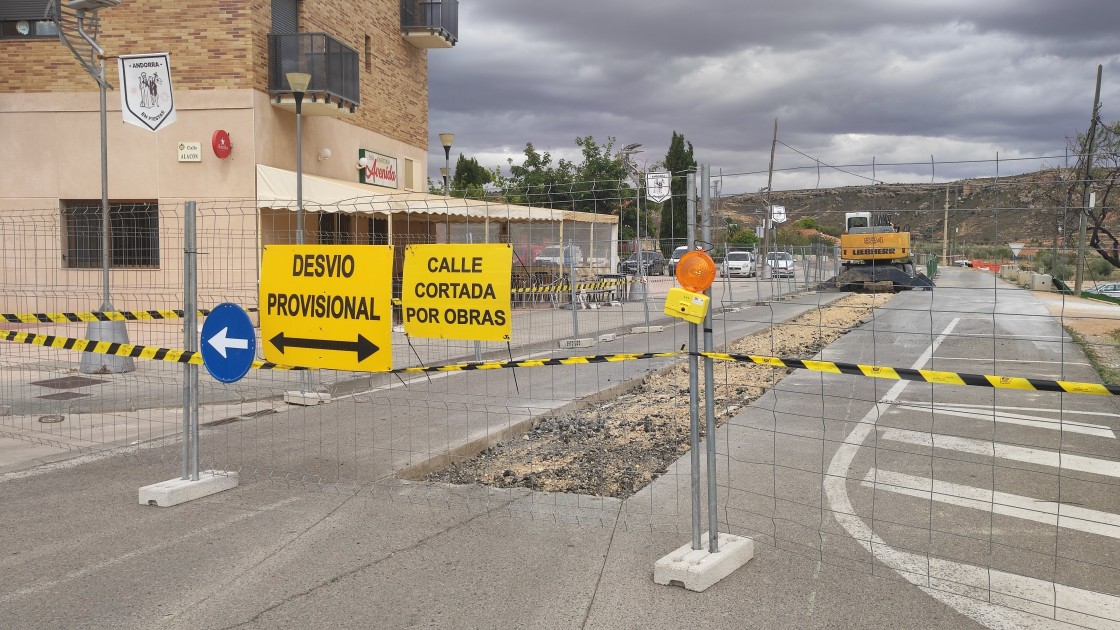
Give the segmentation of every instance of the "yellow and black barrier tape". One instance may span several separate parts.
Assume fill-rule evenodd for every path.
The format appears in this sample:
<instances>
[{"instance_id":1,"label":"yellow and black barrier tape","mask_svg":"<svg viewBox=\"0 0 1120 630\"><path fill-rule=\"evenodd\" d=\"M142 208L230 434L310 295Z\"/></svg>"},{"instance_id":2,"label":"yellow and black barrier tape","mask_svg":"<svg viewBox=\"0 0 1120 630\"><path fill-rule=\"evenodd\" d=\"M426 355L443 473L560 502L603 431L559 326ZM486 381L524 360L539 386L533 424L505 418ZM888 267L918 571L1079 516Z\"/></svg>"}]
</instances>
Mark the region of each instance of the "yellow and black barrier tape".
<instances>
[{"instance_id":1,"label":"yellow and black barrier tape","mask_svg":"<svg viewBox=\"0 0 1120 630\"><path fill-rule=\"evenodd\" d=\"M66 350L187 364L203 365L203 360L200 352L104 341L39 334L4 330L0 330L0 341L28 344ZM292 370L304 370L308 368L278 364L264 361L254 360L250 366L255 369Z\"/></svg>"},{"instance_id":2,"label":"yellow and black barrier tape","mask_svg":"<svg viewBox=\"0 0 1120 630\"><path fill-rule=\"evenodd\" d=\"M511 289L511 294L539 294L561 292L571 292L573 289L572 284L565 284L545 285L530 287L516 287ZM574 290L581 291L610 290L626 285L630 281L622 280L611 280L609 281L579 282L575 284Z\"/></svg>"},{"instance_id":3,"label":"yellow and black barrier tape","mask_svg":"<svg viewBox=\"0 0 1120 630\"><path fill-rule=\"evenodd\" d=\"M185 314L184 310L148 310L146 311L102 311L80 312L32 313L0 313L0 320L9 323L80 323L120 321L148 321L184 318ZM200 317L206 317L210 314L210 309L199 309L197 312ZM259 310L255 307L245 308L246 312L254 312Z\"/></svg>"},{"instance_id":4,"label":"yellow and black barrier tape","mask_svg":"<svg viewBox=\"0 0 1120 630\"><path fill-rule=\"evenodd\" d=\"M438 366L412 367L392 369L389 373L422 373L468 371L554 366L561 365L580 365L618 362L679 356L686 353L682 351L673 351L669 352L639 353L625 353L606 355L578 356L544 359L530 359L495 362L461 363Z\"/></svg>"},{"instance_id":5,"label":"yellow and black barrier tape","mask_svg":"<svg viewBox=\"0 0 1120 630\"><path fill-rule=\"evenodd\" d=\"M1079 382L904 368L767 356L708 352L697 352L698 356L719 360L750 363L767 366L895 380L906 380L936 384L1096 395L1120 395L1120 386ZM51 348L135 358L202 365L201 353L175 349L4 330L0 330L0 341L38 345ZM466 363L391 369L390 374L472 371L608 363L680 356L688 353L681 351L628 353L490 362ZM308 368L256 360L251 364L252 369L304 370Z\"/></svg>"},{"instance_id":6,"label":"yellow and black barrier tape","mask_svg":"<svg viewBox=\"0 0 1120 630\"><path fill-rule=\"evenodd\" d=\"M777 367L854 375L875 378L924 382L935 384L967 386L1033 391L1060 392L1075 394L1108 395L1120 395L1120 386L1090 383L1004 376L971 374L954 372L901 368L764 356L702 352L698 355L718 360L745 362Z\"/></svg>"}]
</instances>

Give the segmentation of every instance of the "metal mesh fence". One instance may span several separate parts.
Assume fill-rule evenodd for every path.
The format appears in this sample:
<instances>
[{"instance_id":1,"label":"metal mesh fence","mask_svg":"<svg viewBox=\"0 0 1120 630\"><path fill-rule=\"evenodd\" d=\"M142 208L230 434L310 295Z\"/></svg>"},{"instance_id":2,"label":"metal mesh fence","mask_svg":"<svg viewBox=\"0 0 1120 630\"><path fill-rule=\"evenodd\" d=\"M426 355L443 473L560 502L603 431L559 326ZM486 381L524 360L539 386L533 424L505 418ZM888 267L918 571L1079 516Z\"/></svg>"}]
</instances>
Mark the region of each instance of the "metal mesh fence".
<instances>
[{"instance_id":1,"label":"metal mesh fence","mask_svg":"<svg viewBox=\"0 0 1120 630\"><path fill-rule=\"evenodd\" d=\"M978 384L969 374L1099 383L1093 363L1115 351L1116 304L1030 290L1041 271L1058 278L1074 258L1065 243L1038 244L1014 260L998 251L1006 225L1041 215L1051 225L1062 207L1026 208L1015 181L994 181L990 206L945 212L950 221L973 220L992 228L981 243L945 243L949 261L968 259L973 267L946 266L938 234L914 229L917 268L937 271L936 290L866 295L841 294L819 286L841 269L830 241L771 244L796 260L791 277L719 277L712 288L714 344L723 352L965 374L959 386L715 361L718 520L722 531L754 537L760 553L788 553L915 584L957 608L1103 628L1120 622L1120 496L1116 398ZM410 244L502 242L512 244L513 334L509 343L411 338L395 319L391 342L394 368L459 365L454 371L391 374L314 370L310 384L332 402L313 406L286 405L283 394L301 387L299 372L256 369L235 385L203 377L200 393L203 467L258 478L332 489L360 489L384 498L564 522L598 523L638 530L688 532L691 518L686 357L679 355L627 361L627 354L678 352L689 340L686 325L661 313L667 291L677 283L661 269L637 277L619 272L633 249L654 249L667 259L684 235L639 242L567 211L588 199L527 193L528 210L485 199L461 216L446 210L455 200L386 211L380 198L306 210L305 243L395 245L393 278L400 279L403 250ZM80 374L77 353L40 345L0 344L0 429L5 437L74 450L108 450L177 461L183 394L180 364L138 360L135 371L123 374ZM82 232L78 206L0 216L2 313L88 312L100 304L99 257L73 253L101 235ZM239 200L198 204L199 308L229 301L256 309L262 247L296 241L294 213ZM182 309L182 207L163 203L153 224L150 205L134 207L116 225L123 246L149 251L113 259L110 300L120 312ZM182 348L182 320L169 317L127 322L131 344ZM727 196L714 203L713 226L746 223L758 202ZM574 356L612 357L581 364L470 370L471 362L529 361ZM86 323L19 323L7 329L80 339ZM837 226L844 210L810 195L809 210L819 223ZM596 186L590 202L610 209L634 191ZM874 197L905 224L938 207L893 208ZM729 249L723 237L702 245L720 258ZM940 201L944 184L920 192Z\"/></svg>"}]
</instances>

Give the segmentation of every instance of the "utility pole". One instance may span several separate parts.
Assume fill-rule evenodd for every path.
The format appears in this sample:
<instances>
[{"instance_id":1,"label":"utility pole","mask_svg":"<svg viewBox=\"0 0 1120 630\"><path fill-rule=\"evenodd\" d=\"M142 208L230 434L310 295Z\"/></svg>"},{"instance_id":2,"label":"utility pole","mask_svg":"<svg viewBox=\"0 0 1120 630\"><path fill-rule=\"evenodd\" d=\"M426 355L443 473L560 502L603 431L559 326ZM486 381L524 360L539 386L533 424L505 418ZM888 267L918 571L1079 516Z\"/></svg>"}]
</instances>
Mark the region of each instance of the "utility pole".
<instances>
[{"instance_id":1,"label":"utility pole","mask_svg":"<svg viewBox=\"0 0 1120 630\"><path fill-rule=\"evenodd\" d=\"M774 161L778 123L778 119L775 118L773 128L773 136L770 157L768 172L768 181L766 189L766 201L767 209L765 221L766 221L764 234L763 249L761 258L763 265L764 275L766 279L772 279L772 269L770 269L768 255L773 242L772 229L773 231L773 206L771 202L771 193Z\"/></svg>"},{"instance_id":2,"label":"utility pole","mask_svg":"<svg viewBox=\"0 0 1120 630\"><path fill-rule=\"evenodd\" d=\"M950 266L952 263L949 259L948 251L949 219L949 194L950 188L948 182L946 185L946 194L944 208L944 219L943 238L942 257L946 266Z\"/></svg>"},{"instance_id":3,"label":"utility pole","mask_svg":"<svg viewBox=\"0 0 1120 630\"><path fill-rule=\"evenodd\" d=\"M1087 151L1085 161L1086 166L1083 181L1083 190L1082 207L1080 215L1079 232L1079 238L1075 284L1075 295L1080 296L1083 284L1085 255L1086 226L1091 206L1089 191L1091 179L1091 170L1093 159L1093 145L1100 104L1100 94L1103 66L1098 64L1094 101L1089 131L1087 138Z\"/></svg>"}]
</instances>

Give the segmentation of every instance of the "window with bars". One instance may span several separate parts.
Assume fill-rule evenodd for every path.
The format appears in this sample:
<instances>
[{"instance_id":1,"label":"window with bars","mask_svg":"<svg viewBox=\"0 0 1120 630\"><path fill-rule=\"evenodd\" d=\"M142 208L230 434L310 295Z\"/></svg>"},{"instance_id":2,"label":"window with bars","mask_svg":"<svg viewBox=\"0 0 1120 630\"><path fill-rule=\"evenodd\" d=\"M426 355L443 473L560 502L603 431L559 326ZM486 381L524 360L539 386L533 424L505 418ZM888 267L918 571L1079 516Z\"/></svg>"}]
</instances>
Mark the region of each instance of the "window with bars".
<instances>
[{"instance_id":1,"label":"window with bars","mask_svg":"<svg viewBox=\"0 0 1120 630\"><path fill-rule=\"evenodd\" d=\"M158 202L153 201L131 202L111 202L109 206L109 244L110 266L116 268L156 268L160 263ZM86 268L100 268L102 264L102 227L101 202L96 200L70 200L63 202L62 211L63 233L65 237L62 254L64 267L77 269Z\"/></svg>"}]
</instances>

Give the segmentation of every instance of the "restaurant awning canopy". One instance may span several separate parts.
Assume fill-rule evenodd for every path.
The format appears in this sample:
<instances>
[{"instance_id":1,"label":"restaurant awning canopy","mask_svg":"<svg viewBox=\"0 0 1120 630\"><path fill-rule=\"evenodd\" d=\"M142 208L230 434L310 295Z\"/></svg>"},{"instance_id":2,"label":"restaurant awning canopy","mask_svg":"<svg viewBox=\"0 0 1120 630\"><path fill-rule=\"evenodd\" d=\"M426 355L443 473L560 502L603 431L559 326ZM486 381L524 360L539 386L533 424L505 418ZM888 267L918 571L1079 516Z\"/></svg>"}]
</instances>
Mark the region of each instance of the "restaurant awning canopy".
<instances>
[{"instance_id":1,"label":"restaurant awning canopy","mask_svg":"<svg viewBox=\"0 0 1120 630\"><path fill-rule=\"evenodd\" d=\"M480 218L517 221L575 221L618 224L618 216L569 211L539 207L530 207L490 201L433 195L428 193L381 189L361 183L304 174L302 180L303 210L310 212L371 213L384 215L413 213L455 217ZM257 164L257 207L297 210L297 177L295 172Z\"/></svg>"}]
</instances>

